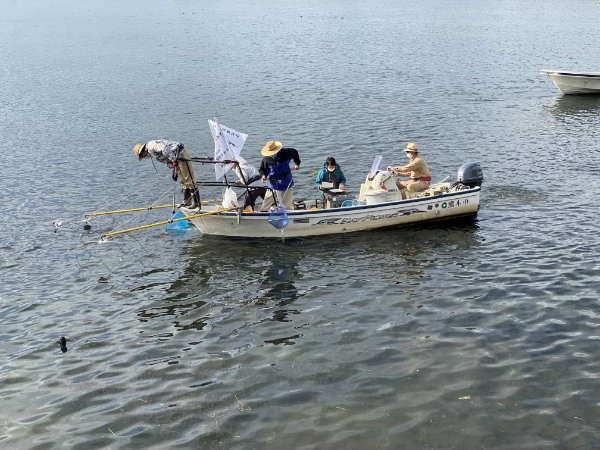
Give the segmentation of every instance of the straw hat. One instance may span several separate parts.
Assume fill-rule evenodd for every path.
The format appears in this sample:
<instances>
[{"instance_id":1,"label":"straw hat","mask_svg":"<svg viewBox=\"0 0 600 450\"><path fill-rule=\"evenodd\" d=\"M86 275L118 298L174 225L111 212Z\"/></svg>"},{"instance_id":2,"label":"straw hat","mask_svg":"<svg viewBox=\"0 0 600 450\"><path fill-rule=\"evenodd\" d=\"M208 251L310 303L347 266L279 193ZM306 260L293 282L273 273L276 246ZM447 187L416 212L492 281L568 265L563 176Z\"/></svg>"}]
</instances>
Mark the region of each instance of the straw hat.
<instances>
[{"instance_id":1,"label":"straw hat","mask_svg":"<svg viewBox=\"0 0 600 450\"><path fill-rule=\"evenodd\" d=\"M262 149L260 153L264 156L272 156L274 155L281 150L282 147L282 143L278 141L268 141Z\"/></svg>"},{"instance_id":2,"label":"straw hat","mask_svg":"<svg viewBox=\"0 0 600 450\"><path fill-rule=\"evenodd\" d=\"M418 147L416 143L410 142L410 144L409 142L404 150L406 152L411 152L418 153Z\"/></svg>"},{"instance_id":3,"label":"straw hat","mask_svg":"<svg viewBox=\"0 0 600 450\"><path fill-rule=\"evenodd\" d=\"M141 153L144 147L144 144L136 144L133 149L133 153L137 156L138 156L138 159L141 160L143 159L143 156L141 156Z\"/></svg>"}]
</instances>

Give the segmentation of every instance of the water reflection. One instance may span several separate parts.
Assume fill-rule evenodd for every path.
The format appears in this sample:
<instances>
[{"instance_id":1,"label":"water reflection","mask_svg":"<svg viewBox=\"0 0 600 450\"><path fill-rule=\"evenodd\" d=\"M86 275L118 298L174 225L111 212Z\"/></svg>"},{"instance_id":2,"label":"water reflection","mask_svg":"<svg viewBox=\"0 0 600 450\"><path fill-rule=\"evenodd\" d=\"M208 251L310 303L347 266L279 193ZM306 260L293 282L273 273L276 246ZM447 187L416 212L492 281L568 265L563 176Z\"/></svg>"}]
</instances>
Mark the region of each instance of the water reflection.
<instances>
[{"instance_id":1,"label":"water reflection","mask_svg":"<svg viewBox=\"0 0 600 450\"><path fill-rule=\"evenodd\" d=\"M203 316L187 321L180 320L187 315L195 311L199 311L206 305L206 301L185 301L176 297L174 298L167 298L160 302L160 305L146 308L139 310L138 317L140 322L148 322L154 318L167 317L172 317L174 327L179 331L194 329L201 330L207 325L208 316Z\"/></svg>"},{"instance_id":2,"label":"water reflection","mask_svg":"<svg viewBox=\"0 0 600 450\"><path fill-rule=\"evenodd\" d=\"M270 317L260 317L260 322L267 320L282 322L290 322L291 316L300 314L299 310L289 307L301 296L295 284L300 277L298 266L299 262L303 257L303 252L296 251L294 247L278 241L273 245L262 242L249 242L199 237L181 250L180 260L186 262L179 277L162 288L165 294L162 299L139 311L138 316L140 321L145 322L159 318L170 317L173 325L177 331L193 330L203 331L207 326L228 318L235 313L235 309L242 310L250 305L260 307L261 311L269 311ZM145 286L137 290L146 290L149 286Z\"/></svg>"},{"instance_id":3,"label":"water reflection","mask_svg":"<svg viewBox=\"0 0 600 450\"><path fill-rule=\"evenodd\" d=\"M300 278L297 267L299 259L296 252L290 254L286 252L279 256L282 257L273 261L273 265L260 275L261 293L255 304L259 305L267 305L271 302L275 302L279 308L273 311L272 319L281 322L289 322L291 319L287 316L301 313L296 309L290 309L289 306L297 300L300 296L295 283Z\"/></svg>"},{"instance_id":4,"label":"water reflection","mask_svg":"<svg viewBox=\"0 0 600 450\"><path fill-rule=\"evenodd\" d=\"M600 95L562 95L555 100L554 104L547 106L547 110L557 119L563 121L569 121L575 118L581 118L596 117L600 115Z\"/></svg>"},{"instance_id":5,"label":"water reflection","mask_svg":"<svg viewBox=\"0 0 600 450\"><path fill-rule=\"evenodd\" d=\"M185 264L178 278L162 288L162 297L138 312L139 321L147 322L168 317L175 331L200 331L222 341L239 340L240 347L249 344L242 336L252 335L258 328L269 331L269 337L261 339L262 343L276 345L290 345L303 335L298 332L303 326L301 317L304 309L312 307L309 302L297 302L308 293L311 299L323 292L334 302L354 302L354 298L347 299L348 292L353 292L357 302L368 301L367 286L372 285L374 290L379 291L379 285L391 283L399 287L398 293L409 296L438 264L439 253L452 249L459 265L465 253L472 255L472 251L480 242L478 222L473 219L369 232L280 241L253 241L200 237L190 241L182 248L180 258ZM160 331L163 339L168 330ZM274 324L288 324L283 328Z\"/></svg>"},{"instance_id":6,"label":"water reflection","mask_svg":"<svg viewBox=\"0 0 600 450\"><path fill-rule=\"evenodd\" d=\"M138 310L138 318L140 322L149 322L154 319L168 317L172 319L172 323L177 331L192 330L203 330L208 324L209 316L201 313L209 301L194 294L196 287L207 286L211 276L209 269L204 267L185 265L182 273L173 281L166 283L166 288L164 281L145 284L131 291L144 291L162 289L160 300L148 304L148 307ZM150 275L154 271L147 271L146 276ZM172 276L171 272L164 276Z\"/></svg>"}]
</instances>

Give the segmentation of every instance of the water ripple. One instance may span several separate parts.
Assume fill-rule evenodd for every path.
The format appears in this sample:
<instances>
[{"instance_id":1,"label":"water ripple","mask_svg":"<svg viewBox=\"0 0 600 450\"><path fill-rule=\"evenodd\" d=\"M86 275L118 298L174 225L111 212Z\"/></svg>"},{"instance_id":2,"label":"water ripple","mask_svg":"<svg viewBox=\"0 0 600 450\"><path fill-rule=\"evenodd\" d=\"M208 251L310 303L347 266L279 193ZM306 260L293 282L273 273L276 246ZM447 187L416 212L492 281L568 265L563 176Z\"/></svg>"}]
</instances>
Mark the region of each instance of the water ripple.
<instances>
[{"instance_id":1,"label":"water ripple","mask_svg":"<svg viewBox=\"0 0 600 450\"><path fill-rule=\"evenodd\" d=\"M597 97L560 95L539 71L553 54L557 65L589 60L590 45L600 39L592 4L551 0L541 13L536 2L465 2L447 7L437 2L368 4L306 1L299 4L155 2L113 4L39 1L33 16L26 3L0 2L0 47L10 63L0 68L3 136L1 173L5 214L0 216L1 322L0 395L4 411L0 441L5 448L277 448L491 448L495 449L596 448L600 435L597 423L600 325L597 223L599 108ZM314 198L314 173L327 153L335 155L355 192L377 153L386 165L406 160L400 149L410 140L418 142L436 180L453 178L463 161L480 161L485 177L478 220L338 236L268 242L209 238L192 229L177 236L159 226L99 243L102 233L165 219L163 210L82 220L86 212L171 202L175 190L168 167L137 162L131 152L132 143L163 136L185 142L195 156L211 156L213 143L204 121L217 115L219 121L249 134L243 154L257 166L264 141L277 138L301 151L303 170L296 172L295 198ZM133 23L169 33L131 33ZM212 177L212 167L198 166L203 177ZM265 33L265 24L274 24L283 32ZM565 38L549 41L546 27ZM220 195L204 188L204 199Z\"/></svg>"}]
</instances>

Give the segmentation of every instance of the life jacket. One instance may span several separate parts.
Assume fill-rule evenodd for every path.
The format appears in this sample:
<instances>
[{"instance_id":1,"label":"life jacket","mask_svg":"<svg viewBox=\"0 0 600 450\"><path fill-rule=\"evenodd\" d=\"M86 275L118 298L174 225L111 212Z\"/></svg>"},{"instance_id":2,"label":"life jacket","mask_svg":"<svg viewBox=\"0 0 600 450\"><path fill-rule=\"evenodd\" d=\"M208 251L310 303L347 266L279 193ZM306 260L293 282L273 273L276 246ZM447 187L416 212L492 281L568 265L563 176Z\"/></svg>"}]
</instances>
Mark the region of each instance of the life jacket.
<instances>
[{"instance_id":1,"label":"life jacket","mask_svg":"<svg viewBox=\"0 0 600 450\"><path fill-rule=\"evenodd\" d=\"M294 185L292 174L289 165L289 160L281 162L277 162L269 167L268 180L269 178L269 187L275 190L284 191L290 188Z\"/></svg>"}]
</instances>

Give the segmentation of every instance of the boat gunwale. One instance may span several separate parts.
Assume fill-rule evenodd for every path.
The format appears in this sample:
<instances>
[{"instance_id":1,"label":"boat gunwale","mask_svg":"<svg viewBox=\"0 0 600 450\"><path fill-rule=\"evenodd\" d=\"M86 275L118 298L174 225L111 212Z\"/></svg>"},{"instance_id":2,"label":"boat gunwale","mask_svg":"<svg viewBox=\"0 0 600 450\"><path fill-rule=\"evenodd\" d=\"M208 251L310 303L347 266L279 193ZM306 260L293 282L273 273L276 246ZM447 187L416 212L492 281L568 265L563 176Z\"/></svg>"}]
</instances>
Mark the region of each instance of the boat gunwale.
<instances>
[{"instance_id":1,"label":"boat gunwale","mask_svg":"<svg viewBox=\"0 0 600 450\"><path fill-rule=\"evenodd\" d=\"M542 72L550 77L554 76L565 77L575 78L579 77L584 78L600 78L600 72L572 72L568 71L546 70L542 70Z\"/></svg>"},{"instance_id":2,"label":"boat gunwale","mask_svg":"<svg viewBox=\"0 0 600 450\"><path fill-rule=\"evenodd\" d=\"M439 195L398 200L394 201L377 203L370 205L361 205L331 208L321 209L299 210L286 211L287 215L291 217L313 216L337 214L348 212L357 212L363 210L375 210L379 208L386 208L429 202L436 200L446 199L446 198L478 193L481 191L481 187L476 187L454 192L443 193ZM242 216L246 218L257 217L263 218L272 213L266 211L262 212L244 212ZM240 213L236 211L223 211L206 217L206 218L222 216L236 216ZM196 210L188 210L190 213ZM205 212L211 212L209 209Z\"/></svg>"}]
</instances>

